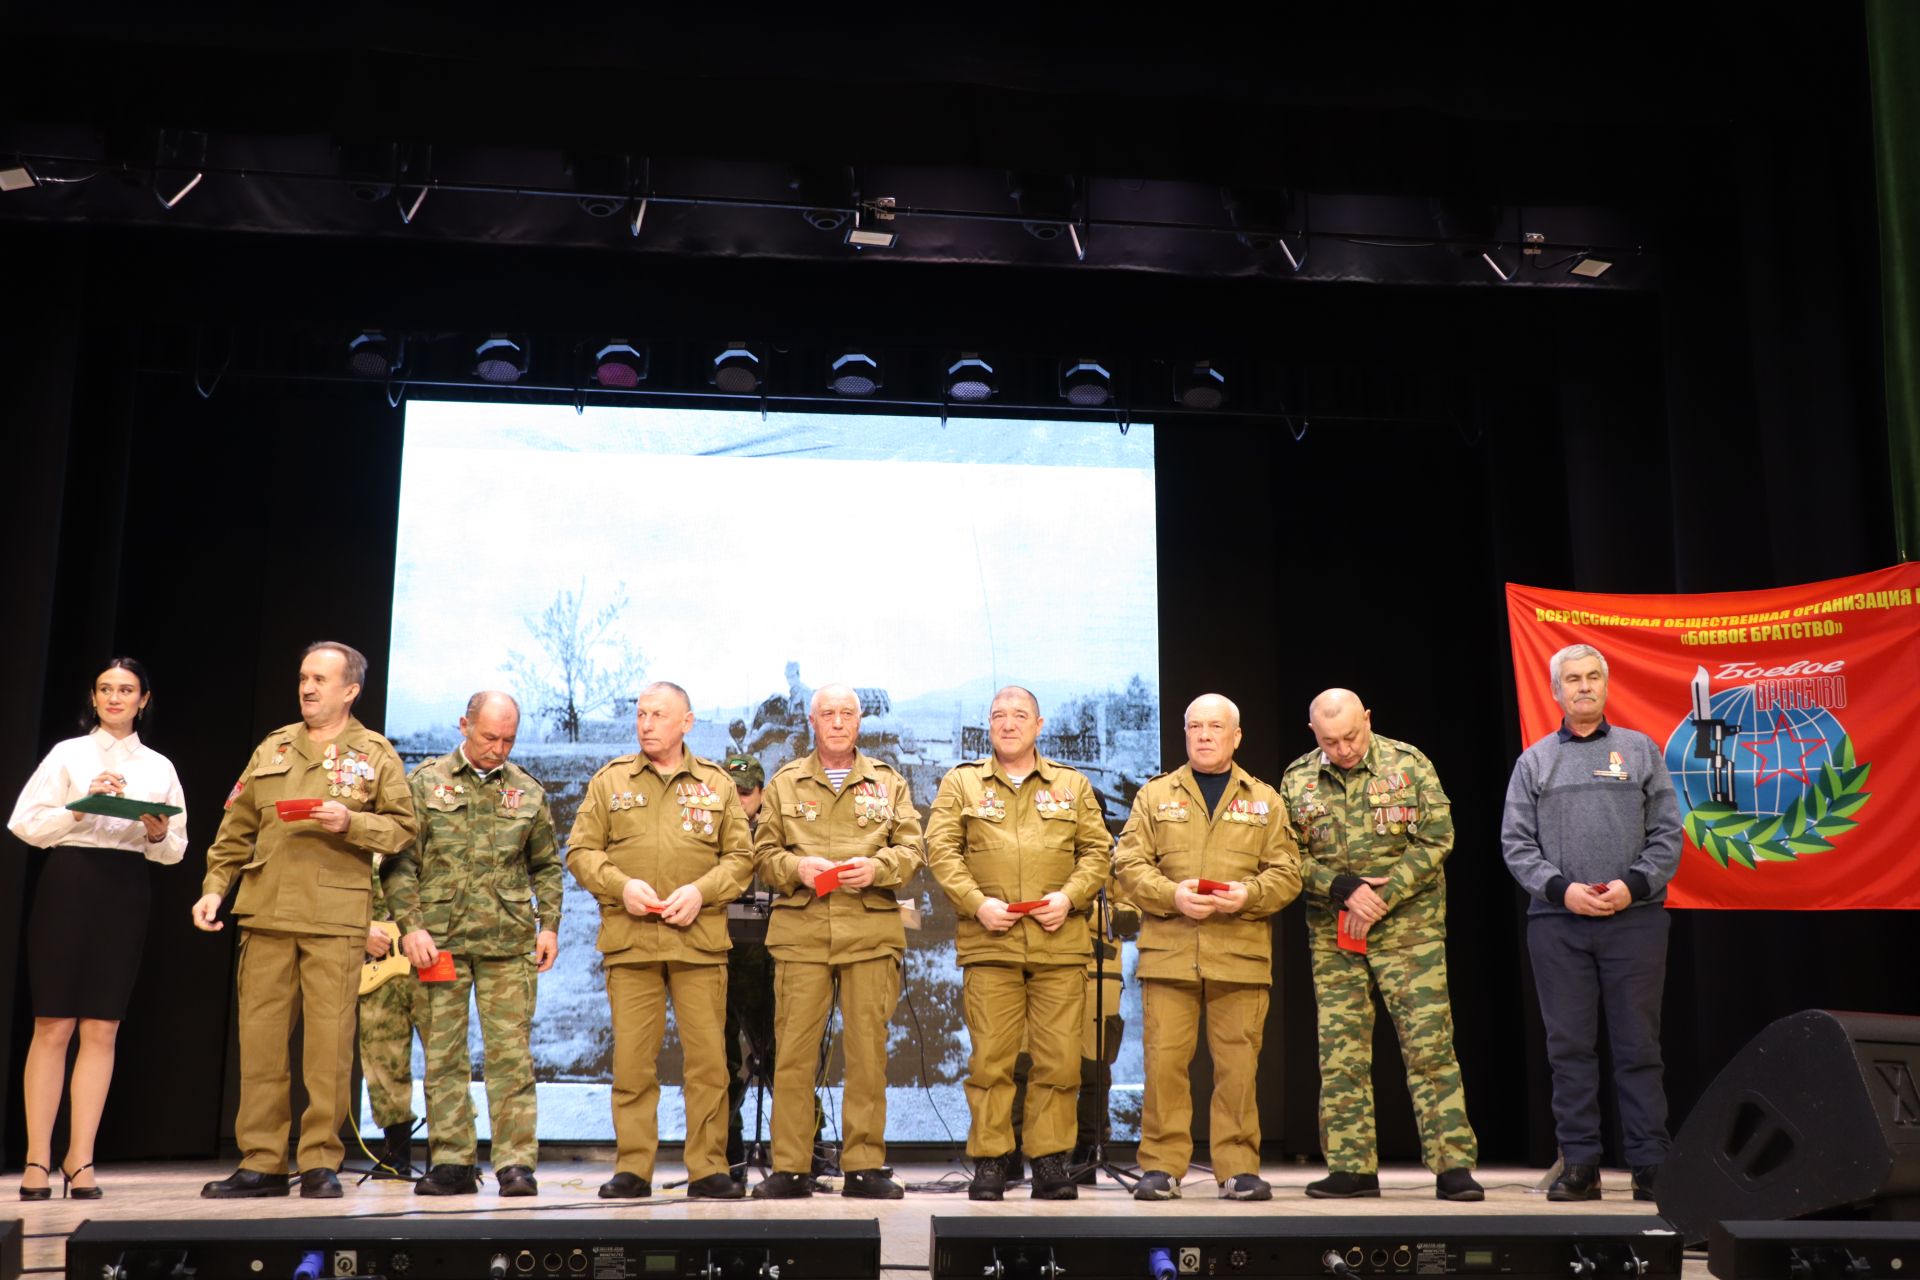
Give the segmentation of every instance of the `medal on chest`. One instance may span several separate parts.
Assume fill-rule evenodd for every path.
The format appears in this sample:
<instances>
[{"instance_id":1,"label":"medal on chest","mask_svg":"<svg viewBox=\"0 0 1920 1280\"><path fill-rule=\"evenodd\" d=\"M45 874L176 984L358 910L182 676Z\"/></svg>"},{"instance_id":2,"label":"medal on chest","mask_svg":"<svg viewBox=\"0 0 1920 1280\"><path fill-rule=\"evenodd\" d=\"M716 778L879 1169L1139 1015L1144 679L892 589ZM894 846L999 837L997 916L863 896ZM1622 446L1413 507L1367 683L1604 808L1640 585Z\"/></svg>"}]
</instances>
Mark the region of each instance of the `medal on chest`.
<instances>
[{"instance_id":1,"label":"medal on chest","mask_svg":"<svg viewBox=\"0 0 1920 1280\"><path fill-rule=\"evenodd\" d=\"M646 802L644 795L638 794L631 790L610 792L608 801L610 809L629 810L645 806Z\"/></svg>"},{"instance_id":2,"label":"medal on chest","mask_svg":"<svg viewBox=\"0 0 1920 1280\"><path fill-rule=\"evenodd\" d=\"M869 822L880 823L887 811L887 797L885 784L870 781L859 783L855 789L853 795L857 826L865 827Z\"/></svg>"},{"instance_id":3,"label":"medal on chest","mask_svg":"<svg viewBox=\"0 0 1920 1280\"><path fill-rule=\"evenodd\" d=\"M367 754L350 750L341 754L334 743L328 743L323 754L322 764L329 781L329 796L365 801L370 795L366 784L374 777L374 771Z\"/></svg>"},{"instance_id":4,"label":"medal on chest","mask_svg":"<svg viewBox=\"0 0 1920 1280\"><path fill-rule=\"evenodd\" d=\"M1189 813L1188 805L1184 797L1172 800L1158 802L1157 813L1162 819L1174 821L1182 821L1187 820Z\"/></svg>"},{"instance_id":5,"label":"medal on chest","mask_svg":"<svg viewBox=\"0 0 1920 1280\"><path fill-rule=\"evenodd\" d=\"M523 789L515 788L503 788L500 793L502 807L510 811L517 810L520 806L524 793Z\"/></svg>"},{"instance_id":6,"label":"medal on chest","mask_svg":"<svg viewBox=\"0 0 1920 1280\"><path fill-rule=\"evenodd\" d=\"M1006 805L994 786L990 784L984 788L978 807L978 812L981 817L992 819L1004 818Z\"/></svg>"},{"instance_id":7,"label":"medal on chest","mask_svg":"<svg viewBox=\"0 0 1920 1280\"><path fill-rule=\"evenodd\" d=\"M676 785L676 797L680 806L683 831L691 832L697 827L706 835L713 835L713 811L718 806L719 798L705 782L681 782Z\"/></svg>"}]
</instances>

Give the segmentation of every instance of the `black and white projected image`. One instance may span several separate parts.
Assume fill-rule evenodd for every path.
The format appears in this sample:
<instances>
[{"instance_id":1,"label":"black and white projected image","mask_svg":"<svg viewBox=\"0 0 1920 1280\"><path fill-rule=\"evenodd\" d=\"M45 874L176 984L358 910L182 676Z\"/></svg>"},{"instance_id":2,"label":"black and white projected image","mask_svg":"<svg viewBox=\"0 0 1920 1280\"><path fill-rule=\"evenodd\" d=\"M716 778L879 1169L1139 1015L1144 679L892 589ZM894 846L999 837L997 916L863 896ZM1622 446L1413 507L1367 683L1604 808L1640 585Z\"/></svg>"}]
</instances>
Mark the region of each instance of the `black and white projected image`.
<instances>
[{"instance_id":1,"label":"black and white projected image","mask_svg":"<svg viewBox=\"0 0 1920 1280\"><path fill-rule=\"evenodd\" d=\"M611 758L634 751L634 698L649 680L671 680L689 690L697 719L687 749L713 759L743 749L772 771L812 747L806 712L811 690L827 682L854 685L863 701L861 748L902 770L924 815L946 770L987 753L986 714L993 691L1011 681L1034 690L1047 722L1039 748L1087 773L1117 834L1136 788L1160 768L1153 427L1061 423L753 413L414 402L407 409L386 730L409 765L452 749L465 698L481 686L512 690L524 708L515 760L546 784L563 845L586 781ZM918 897L924 924L908 935L905 994L891 1027L888 1139L942 1142L964 1138L967 1034L962 1023L953 911L924 871L902 894ZM541 979L533 1038L543 1140L609 1141L610 1029L596 950L597 904L567 876L558 964ZM1127 1038L1115 1069L1115 1133L1136 1134L1142 1073L1132 946L1125 957ZM682 1138L679 1043L670 1030L662 1064L661 1138ZM837 1090L828 1090L828 1130L834 1136Z\"/></svg>"}]
</instances>

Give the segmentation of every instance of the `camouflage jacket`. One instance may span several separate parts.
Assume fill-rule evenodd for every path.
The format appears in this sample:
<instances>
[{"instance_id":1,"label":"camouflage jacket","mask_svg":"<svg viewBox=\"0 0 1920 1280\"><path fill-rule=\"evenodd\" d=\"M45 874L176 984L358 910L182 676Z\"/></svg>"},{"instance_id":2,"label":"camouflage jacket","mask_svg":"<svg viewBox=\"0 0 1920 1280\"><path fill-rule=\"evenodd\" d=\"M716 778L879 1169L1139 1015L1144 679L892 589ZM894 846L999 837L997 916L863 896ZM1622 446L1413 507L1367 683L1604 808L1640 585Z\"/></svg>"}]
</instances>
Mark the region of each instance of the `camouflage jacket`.
<instances>
[{"instance_id":1,"label":"camouflage jacket","mask_svg":"<svg viewBox=\"0 0 1920 1280\"><path fill-rule=\"evenodd\" d=\"M414 842L417 824L402 764L388 740L350 717L335 738L323 746L313 743L304 724L294 723L275 730L257 747L230 796L217 836L209 847L202 893L223 895L238 881L233 913L241 926L277 932L362 937L371 923L371 855L399 851ZM278 800L336 800L352 811L345 833L328 832L311 819L285 821L278 816Z\"/></svg>"},{"instance_id":2,"label":"camouflage jacket","mask_svg":"<svg viewBox=\"0 0 1920 1280\"><path fill-rule=\"evenodd\" d=\"M424 928L439 948L460 956L499 957L530 953L539 931L557 931L561 911L562 873L554 830L541 783L509 760L484 783L458 747L453 753L418 764L408 779L421 830L413 846L383 860L380 878L402 935Z\"/></svg>"},{"instance_id":3,"label":"camouflage jacket","mask_svg":"<svg viewBox=\"0 0 1920 1280\"><path fill-rule=\"evenodd\" d=\"M1271 985L1272 917L1300 892L1299 854L1273 788L1234 765L1217 813L1210 816L1190 764L1149 780L1137 794L1115 856L1115 875L1142 912L1137 974L1141 979L1204 980ZM1245 884L1249 894L1241 911L1196 921L1179 912L1173 897L1178 882L1200 878Z\"/></svg>"},{"instance_id":4,"label":"camouflage jacket","mask_svg":"<svg viewBox=\"0 0 1920 1280\"><path fill-rule=\"evenodd\" d=\"M575 877L600 902L601 922L597 943L606 964L670 962L725 964L730 946L724 907L742 892L751 877L751 837L732 777L717 764L689 753L664 773L641 753L615 758L590 779L569 836L567 862ZM638 878L663 899L685 884L699 888L703 907L691 925L668 925L654 912L635 916L623 903L626 882Z\"/></svg>"},{"instance_id":5,"label":"camouflage jacket","mask_svg":"<svg viewBox=\"0 0 1920 1280\"><path fill-rule=\"evenodd\" d=\"M925 827L928 868L957 910L956 945L958 963L1079 964L1091 953L1086 913L1110 871L1112 841L1091 783L1078 772L1043 756L1018 788L1012 785L997 758L990 756L954 767L942 780ZM1008 903L1036 900L1053 891L1063 890L1072 903L1072 914L1051 934L1030 918L1020 918L1006 933L992 934L976 919L979 908L990 896Z\"/></svg>"},{"instance_id":6,"label":"camouflage jacket","mask_svg":"<svg viewBox=\"0 0 1920 1280\"><path fill-rule=\"evenodd\" d=\"M1455 839L1448 800L1430 760L1410 745L1374 733L1366 757L1350 771L1336 769L1317 748L1296 759L1283 774L1281 788L1288 818L1303 851L1309 926L1317 943L1332 946L1337 918L1329 894L1336 876L1387 877L1387 884L1376 888L1390 912L1367 932L1368 948L1411 946L1445 937L1445 883L1442 865Z\"/></svg>"},{"instance_id":7,"label":"camouflage jacket","mask_svg":"<svg viewBox=\"0 0 1920 1280\"><path fill-rule=\"evenodd\" d=\"M912 879L923 858L921 822L904 777L891 766L858 752L840 791L834 792L814 752L783 765L768 782L755 837L755 866L760 879L777 893L768 929L767 949L777 960L843 964L904 954L906 939L895 891ZM817 856L837 864L857 855L872 858L877 865L874 883L862 889L837 888L823 897L800 885L796 864L805 856Z\"/></svg>"}]
</instances>

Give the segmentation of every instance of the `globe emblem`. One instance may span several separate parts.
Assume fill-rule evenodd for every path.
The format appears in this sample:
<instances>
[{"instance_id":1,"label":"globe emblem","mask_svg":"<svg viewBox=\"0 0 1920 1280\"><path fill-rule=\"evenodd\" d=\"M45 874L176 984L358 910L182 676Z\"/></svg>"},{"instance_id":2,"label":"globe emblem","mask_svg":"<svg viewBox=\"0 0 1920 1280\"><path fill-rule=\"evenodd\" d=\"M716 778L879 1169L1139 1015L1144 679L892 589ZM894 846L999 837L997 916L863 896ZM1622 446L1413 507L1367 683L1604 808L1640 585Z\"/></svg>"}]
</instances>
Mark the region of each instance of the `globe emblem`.
<instances>
[{"instance_id":1,"label":"globe emblem","mask_svg":"<svg viewBox=\"0 0 1920 1280\"><path fill-rule=\"evenodd\" d=\"M1724 689L1710 698L1711 715L1737 731L1722 747L1731 762L1732 807L1741 813L1774 816L1786 813L1816 783L1823 763L1841 767L1840 749L1847 731L1831 713L1822 707L1758 707L1751 684ZM1689 715L1676 726L1665 746L1664 760L1690 811L1714 802L1712 758L1696 753L1696 742L1705 742Z\"/></svg>"}]
</instances>

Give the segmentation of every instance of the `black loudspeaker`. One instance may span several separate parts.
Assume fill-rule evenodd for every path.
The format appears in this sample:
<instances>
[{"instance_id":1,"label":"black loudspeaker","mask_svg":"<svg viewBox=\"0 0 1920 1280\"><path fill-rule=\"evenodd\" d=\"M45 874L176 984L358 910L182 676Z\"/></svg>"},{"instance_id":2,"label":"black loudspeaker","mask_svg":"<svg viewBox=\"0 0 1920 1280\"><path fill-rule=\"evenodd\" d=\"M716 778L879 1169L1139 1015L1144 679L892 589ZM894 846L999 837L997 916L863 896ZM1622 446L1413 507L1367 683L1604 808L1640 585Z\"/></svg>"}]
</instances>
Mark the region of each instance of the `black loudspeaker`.
<instances>
[{"instance_id":1,"label":"black loudspeaker","mask_svg":"<svg viewBox=\"0 0 1920 1280\"><path fill-rule=\"evenodd\" d=\"M0 1280L17 1280L22 1273L23 1261L23 1225L21 1219L15 1219L0 1225Z\"/></svg>"},{"instance_id":2,"label":"black loudspeaker","mask_svg":"<svg viewBox=\"0 0 1920 1280\"><path fill-rule=\"evenodd\" d=\"M1716 1222L1825 1215L1912 1218L1920 1208L1920 1017L1807 1010L1781 1019L1764 1029L1720 1072L1687 1119L1657 1180L1658 1209L1690 1243L1702 1242Z\"/></svg>"}]
</instances>

